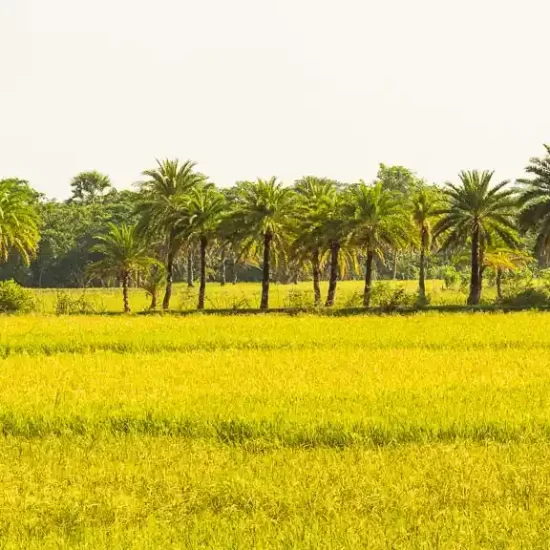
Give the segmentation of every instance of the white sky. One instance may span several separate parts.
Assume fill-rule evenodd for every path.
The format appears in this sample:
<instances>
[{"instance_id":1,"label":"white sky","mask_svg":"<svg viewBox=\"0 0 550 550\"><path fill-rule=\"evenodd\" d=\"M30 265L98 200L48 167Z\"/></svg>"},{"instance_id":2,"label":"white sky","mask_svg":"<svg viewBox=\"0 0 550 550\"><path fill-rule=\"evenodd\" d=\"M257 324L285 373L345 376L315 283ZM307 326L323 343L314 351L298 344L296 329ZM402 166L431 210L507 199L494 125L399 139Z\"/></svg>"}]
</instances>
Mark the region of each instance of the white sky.
<instances>
[{"instance_id":1,"label":"white sky","mask_svg":"<svg viewBox=\"0 0 550 550\"><path fill-rule=\"evenodd\" d=\"M191 158L220 185L230 185L237 180L276 175L288 183L307 173L346 181L374 178L379 162L405 165L432 182L453 179L460 168L496 169L499 179L519 177L530 156L543 154L542 143L550 141L550 70L548 66L550 1L544 0L0 0L0 177L20 176L51 196L67 197L71 176L82 170L96 169L109 174L117 187L128 187L158 157Z\"/></svg>"}]
</instances>

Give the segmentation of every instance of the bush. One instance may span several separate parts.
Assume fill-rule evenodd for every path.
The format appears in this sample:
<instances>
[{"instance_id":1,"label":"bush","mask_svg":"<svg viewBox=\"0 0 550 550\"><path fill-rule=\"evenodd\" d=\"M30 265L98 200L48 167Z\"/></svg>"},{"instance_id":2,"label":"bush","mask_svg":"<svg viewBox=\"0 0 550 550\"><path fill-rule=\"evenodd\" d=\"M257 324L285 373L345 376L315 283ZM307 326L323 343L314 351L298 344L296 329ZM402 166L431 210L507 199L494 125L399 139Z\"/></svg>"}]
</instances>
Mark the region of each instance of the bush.
<instances>
[{"instance_id":1,"label":"bush","mask_svg":"<svg viewBox=\"0 0 550 550\"><path fill-rule=\"evenodd\" d=\"M410 308L416 305L417 299L416 295L407 293L404 287L395 287L389 283L378 283L373 286L371 293L371 304L380 308L386 311L393 311L404 308Z\"/></svg>"},{"instance_id":2,"label":"bush","mask_svg":"<svg viewBox=\"0 0 550 550\"><path fill-rule=\"evenodd\" d=\"M251 305L247 296L244 292L240 296L236 297L238 296L233 297L231 307L231 309L235 310L246 309L250 309Z\"/></svg>"},{"instance_id":3,"label":"bush","mask_svg":"<svg viewBox=\"0 0 550 550\"><path fill-rule=\"evenodd\" d=\"M432 298L431 295L427 294L422 298L419 293L416 296L415 304L414 305L418 307L425 307L430 306L432 302Z\"/></svg>"},{"instance_id":4,"label":"bush","mask_svg":"<svg viewBox=\"0 0 550 550\"><path fill-rule=\"evenodd\" d=\"M363 292L356 289L352 294L348 295L344 304L344 308L355 308L362 307L363 303Z\"/></svg>"},{"instance_id":5,"label":"bush","mask_svg":"<svg viewBox=\"0 0 550 550\"><path fill-rule=\"evenodd\" d=\"M314 303L312 292L298 289L290 289L285 300L285 307L292 308L306 308L313 307Z\"/></svg>"},{"instance_id":6,"label":"bush","mask_svg":"<svg viewBox=\"0 0 550 550\"><path fill-rule=\"evenodd\" d=\"M449 290L454 288L460 284L462 280L461 274L452 266L446 266L442 271L442 276L444 283L445 289Z\"/></svg>"},{"instance_id":7,"label":"bush","mask_svg":"<svg viewBox=\"0 0 550 550\"><path fill-rule=\"evenodd\" d=\"M519 307L546 307L550 305L550 294L547 288L537 288L530 286L518 292L507 291L503 297L501 304L506 306Z\"/></svg>"},{"instance_id":8,"label":"bush","mask_svg":"<svg viewBox=\"0 0 550 550\"><path fill-rule=\"evenodd\" d=\"M27 313L34 310L36 305L33 293L29 290L22 287L13 280L9 280L0 282L0 313Z\"/></svg>"},{"instance_id":9,"label":"bush","mask_svg":"<svg viewBox=\"0 0 550 550\"><path fill-rule=\"evenodd\" d=\"M196 308L198 292L193 288L187 287L186 289L180 292L179 297L178 305L178 309L182 311L186 311L191 310Z\"/></svg>"},{"instance_id":10,"label":"bush","mask_svg":"<svg viewBox=\"0 0 550 550\"><path fill-rule=\"evenodd\" d=\"M58 291L56 296L55 311L57 315L91 314L105 312L105 307L96 307L88 298L84 292L79 296L73 298L68 292L62 291Z\"/></svg>"}]
</instances>

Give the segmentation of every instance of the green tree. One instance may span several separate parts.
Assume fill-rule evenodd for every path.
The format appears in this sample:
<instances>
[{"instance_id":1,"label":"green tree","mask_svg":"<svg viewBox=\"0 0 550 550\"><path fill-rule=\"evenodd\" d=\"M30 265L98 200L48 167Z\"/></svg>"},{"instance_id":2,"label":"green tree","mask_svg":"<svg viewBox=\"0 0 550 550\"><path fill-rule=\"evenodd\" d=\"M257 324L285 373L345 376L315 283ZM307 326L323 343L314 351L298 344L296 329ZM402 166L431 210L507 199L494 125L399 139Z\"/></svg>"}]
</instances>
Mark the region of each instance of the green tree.
<instances>
[{"instance_id":1,"label":"green tree","mask_svg":"<svg viewBox=\"0 0 550 550\"><path fill-rule=\"evenodd\" d=\"M123 290L123 305L125 314L130 312L129 297L129 287L131 274L142 272L154 265L158 261L148 256L146 243L136 229L136 226L123 225L119 226L109 223L108 228L108 233L95 236L98 242L92 250L102 255L102 259L95 262L90 266L90 272L102 276L111 276L121 281Z\"/></svg>"},{"instance_id":2,"label":"green tree","mask_svg":"<svg viewBox=\"0 0 550 550\"><path fill-rule=\"evenodd\" d=\"M274 177L268 180L259 179L256 183L248 182L242 182L237 185L235 196L235 210L231 217L231 225L233 229L234 237L240 244L242 256L248 257L252 256L257 257L261 254L263 258L262 267L262 284L261 309L268 309L271 268L271 260L284 257L289 239L289 220L291 220L294 203L294 194L292 190L284 187Z\"/></svg>"},{"instance_id":3,"label":"green tree","mask_svg":"<svg viewBox=\"0 0 550 550\"><path fill-rule=\"evenodd\" d=\"M402 201L398 200L396 194L384 189L381 183L370 186L361 181L359 184L351 186L345 196L345 211L353 241L358 246L365 251L365 283L363 299L364 308L370 306L374 263L375 257L384 262L386 253L402 246L407 242L408 232L410 228L410 222Z\"/></svg>"},{"instance_id":4,"label":"green tree","mask_svg":"<svg viewBox=\"0 0 550 550\"><path fill-rule=\"evenodd\" d=\"M519 199L521 210L519 216L519 225L525 231L531 231L536 235L535 248L535 253L541 262L547 265L550 257L550 145L544 145L546 152L546 156L538 158L531 158L526 170L529 177L518 180L522 187Z\"/></svg>"},{"instance_id":5,"label":"green tree","mask_svg":"<svg viewBox=\"0 0 550 550\"><path fill-rule=\"evenodd\" d=\"M199 310L204 309L206 284L206 277L207 249L209 245L217 236L223 217L226 204L224 196L212 186L202 186L192 190L184 208L182 218L175 224L178 234L184 235L191 239L199 242L200 258L200 279L198 305Z\"/></svg>"},{"instance_id":6,"label":"green tree","mask_svg":"<svg viewBox=\"0 0 550 550\"><path fill-rule=\"evenodd\" d=\"M314 300L315 306L319 306L321 302L321 292L320 285L322 264L328 248L325 231L327 220L336 208L337 196L337 183L328 179L308 176L296 182L295 189L298 197L295 236L292 248L294 254L299 261L307 261L311 263L313 280Z\"/></svg>"},{"instance_id":7,"label":"green tree","mask_svg":"<svg viewBox=\"0 0 550 550\"><path fill-rule=\"evenodd\" d=\"M491 182L494 172L488 171L463 171L459 173L460 184L447 183L443 192L449 204L436 213L441 216L434 228L434 236L443 238L442 249L451 249L463 246L468 242L470 243L471 271L468 305L476 305L480 302L482 291L484 258L487 247L491 245L496 237L510 248L516 248L518 241L515 223L515 218L517 211L517 201L514 188L509 188L509 182L505 181L491 187Z\"/></svg>"},{"instance_id":8,"label":"green tree","mask_svg":"<svg viewBox=\"0 0 550 550\"><path fill-rule=\"evenodd\" d=\"M139 233L162 237L166 243L166 287L163 302L163 309L168 309L171 299L174 267L174 263L177 255L186 241L186 237L180 233L176 226L183 214L186 202L192 190L203 184L207 178L195 170L196 163L190 161L180 164L178 160L157 161L157 168L142 172L146 180L140 183L141 196L136 211L139 217L138 228Z\"/></svg>"},{"instance_id":9,"label":"green tree","mask_svg":"<svg viewBox=\"0 0 550 550\"><path fill-rule=\"evenodd\" d=\"M376 182L380 183L384 189L393 193L399 194L402 199L407 201L417 189L420 183L414 172L404 166L396 165L387 165L380 163ZM392 273L392 277L395 281L397 275L399 260L402 251L397 249L393 251Z\"/></svg>"},{"instance_id":10,"label":"green tree","mask_svg":"<svg viewBox=\"0 0 550 550\"><path fill-rule=\"evenodd\" d=\"M426 289L425 285L426 273L426 256L432 248L433 236L433 223L442 205L440 192L433 187L424 185L420 185L412 197L411 203L412 211L412 220L418 232L418 248L420 256L419 261L419 298L421 303L425 302L426 298Z\"/></svg>"},{"instance_id":11,"label":"green tree","mask_svg":"<svg viewBox=\"0 0 550 550\"><path fill-rule=\"evenodd\" d=\"M0 260L6 262L10 253L16 253L27 266L31 259L35 255L40 238L39 229L39 218L37 206L37 195L25 181L17 179L0 180Z\"/></svg>"},{"instance_id":12,"label":"green tree","mask_svg":"<svg viewBox=\"0 0 550 550\"><path fill-rule=\"evenodd\" d=\"M381 184L384 189L393 192L408 196L416 188L417 179L414 173L406 167L400 166L390 166L380 163L377 175L377 182Z\"/></svg>"},{"instance_id":13,"label":"green tree","mask_svg":"<svg viewBox=\"0 0 550 550\"><path fill-rule=\"evenodd\" d=\"M112 185L109 177L108 176L97 171L86 171L78 174L73 178L70 185L72 190L71 201L80 202L90 202L98 199L102 197L108 192L112 190Z\"/></svg>"},{"instance_id":14,"label":"green tree","mask_svg":"<svg viewBox=\"0 0 550 550\"><path fill-rule=\"evenodd\" d=\"M97 234L104 233L108 223L123 224L133 224L135 204L138 193L127 190L119 192L113 189L99 201L81 202L71 200L60 202L53 200L40 202L38 206L41 223L40 229L41 237L36 257L31 263L28 284L43 287L63 287L80 286L85 283L87 265L98 258L96 253L90 252Z\"/></svg>"}]
</instances>

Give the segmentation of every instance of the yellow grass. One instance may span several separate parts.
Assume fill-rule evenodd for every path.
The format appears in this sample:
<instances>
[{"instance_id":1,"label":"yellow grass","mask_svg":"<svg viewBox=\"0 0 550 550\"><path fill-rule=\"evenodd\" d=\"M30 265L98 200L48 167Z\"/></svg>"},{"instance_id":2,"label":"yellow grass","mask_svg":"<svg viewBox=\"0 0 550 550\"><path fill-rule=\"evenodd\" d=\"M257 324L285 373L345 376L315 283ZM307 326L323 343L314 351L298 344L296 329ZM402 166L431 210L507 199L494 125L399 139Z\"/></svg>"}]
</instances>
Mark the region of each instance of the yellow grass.
<instances>
[{"instance_id":1,"label":"yellow grass","mask_svg":"<svg viewBox=\"0 0 550 550\"><path fill-rule=\"evenodd\" d=\"M60 296L66 295L75 301L81 299L94 313L115 312L122 312L122 290L117 288L62 289L40 289L34 291L37 298L38 311L42 313L54 313ZM261 285L257 283L248 283L228 284L222 287L219 283L208 283L206 293L206 309L246 309L259 307L261 296ZM270 305L273 308L313 306L312 282L301 282L296 285L291 284L287 285L272 283L270 293ZM457 289L446 290L441 280L427 281L427 290L433 305L459 304L463 306L466 302L466 293ZM338 284L336 307L353 307L360 306L364 283L360 281L343 281ZM188 289L186 284L176 283L170 309L179 310L188 310L195 309L197 304L197 288ZM151 300L142 289L131 288L130 293L130 302L133 312L147 311ZM404 288L410 295L418 292L418 281L392 281L382 283L397 288ZM496 295L494 288L489 287L484 290L484 298L489 302L494 301ZM321 283L323 300L327 297L327 281ZM159 305L162 300L162 290L159 294Z\"/></svg>"},{"instance_id":2,"label":"yellow grass","mask_svg":"<svg viewBox=\"0 0 550 550\"><path fill-rule=\"evenodd\" d=\"M218 317L53 317L0 317L0 548L530 548L549 548L550 532L550 345L547 313L422 315L406 317L327 318L314 316Z\"/></svg>"}]
</instances>

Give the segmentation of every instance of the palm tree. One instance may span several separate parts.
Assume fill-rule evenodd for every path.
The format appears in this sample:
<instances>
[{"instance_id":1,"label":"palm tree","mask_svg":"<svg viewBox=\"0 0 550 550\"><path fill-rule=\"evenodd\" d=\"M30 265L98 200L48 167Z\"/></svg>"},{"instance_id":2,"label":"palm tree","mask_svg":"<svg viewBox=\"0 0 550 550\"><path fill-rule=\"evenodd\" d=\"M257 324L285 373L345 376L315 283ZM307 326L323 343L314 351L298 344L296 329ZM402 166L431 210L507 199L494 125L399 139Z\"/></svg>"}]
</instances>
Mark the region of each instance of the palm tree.
<instances>
[{"instance_id":1,"label":"palm tree","mask_svg":"<svg viewBox=\"0 0 550 550\"><path fill-rule=\"evenodd\" d=\"M329 267L329 282L327 296L325 307L332 307L335 302L338 279L344 277L348 271L358 272L357 257L357 250L351 238L350 227L349 221L346 217L344 198L342 193L338 193L331 207L324 211L319 226L319 230L322 241L327 251Z\"/></svg>"},{"instance_id":2,"label":"palm tree","mask_svg":"<svg viewBox=\"0 0 550 550\"><path fill-rule=\"evenodd\" d=\"M234 229L234 237L240 244L241 256L263 256L262 269L262 292L260 309L268 309L271 266L272 259L284 257L289 234L289 222L292 218L292 210L294 202L294 194L292 190L284 187L274 177L268 180L258 179L256 183L242 182L237 185L235 196L235 210L231 217L231 225Z\"/></svg>"},{"instance_id":3,"label":"palm tree","mask_svg":"<svg viewBox=\"0 0 550 550\"><path fill-rule=\"evenodd\" d=\"M156 161L158 166L154 169L144 171L143 176L147 179L139 184L141 191L141 199L136 211L140 216L138 224L138 231L143 234L162 235L166 242L167 247L166 264L166 287L163 302L163 309L168 310L172 293L174 262L179 251L186 241L178 232L175 226L182 214L182 209L191 191L205 182L206 178L195 170L195 162L187 161L182 164L177 160Z\"/></svg>"},{"instance_id":4,"label":"palm tree","mask_svg":"<svg viewBox=\"0 0 550 550\"><path fill-rule=\"evenodd\" d=\"M412 197L412 218L418 232L418 245L420 254L419 265L419 297L420 303L424 303L426 299L425 277L426 265L426 254L431 250L433 239L433 221L441 207L440 193L434 188L421 184Z\"/></svg>"},{"instance_id":5,"label":"palm tree","mask_svg":"<svg viewBox=\"0 0 550 550\"><path fill-rule=\"evenodd\" d=\"M349 223L353 242L364 250L366 255L365 272L365 284L363 298L364 307L370 307L374 262L375 257L384 262L385 255L388 251L397 249L406 243L410 224L402 203L393 192L384 189L380 182L370 186L361 181L360 183L351 187L346 194L345 201L345 209Z\"/></svg>"},{"instance_id":6,"label":"palm tree","mask_svg":"<svg viewBox=\"0 0 550 550\"><path fill-rule=\"evenodd\" d=\"M526 171L531 177L518 180L523 188L519 198L519 203L522 208L519 217L519 225L524 231L532 230L536 235L535 252L539 258L547 261L550 256L550 145L544 145L547 153L545 157L530 159L530 164L526 167Z\"/></svg>"},{"instance_id":7,"label":"palm tree","mask_svg":"<svg viewBox=\"0 0 550 550\"><path fill-rule=\"evenodd\" d=\"M322 178L306 177L296 182L295 189L298 195L297 208L298 212L295 239L292 246L293 252L297 259L302 261L306 259L311 262L313 279L314 299L314 305L318 307L321 303L321 292L320 285L322 262L322 258L325 254L327 249L324 227L328 217L335 209L337 198L337 186L334 181Z\"/></svg>"},{"instance_id":8,"label":"palm tree","mask_svg":"<svg viewBox=\"0 0 550 550\"><path fill-rule=\"evenodd\" d=\"M206 282L206 254L208 245L216 236L222 220L225 207L225 197L212 186L202 186L192 190L186 204L182 218L176 224L177 234L186 235L189 239L198 240L200 251L200 280L198 304L198 310L204 309Z\"/></svg>"},{"instance_id":9,"label":"palm tree","mask_svg":"<svg viewBox=\"0 0 550 550\"><path fill-rule=\"evenodd\" d=\"M505 181L491 187L491 182L494 172L490 171L463 171L459 173L460 185L447 183L443 192L449 204L437 212L441 217L434 227L434 237L444 237L441 249L450 249L463 246L469 241L471 253L471 268L470 291L468 299L468 305L478 305L481 298L485 251L497 238L510 248L516 248L518 241L515 225L517 202L514 189L508 188L509 182Z\"/></svg>"},{"instance_id":10,"label":"palm tree","mask_svg":"<svg viewBox=\"0 0 550 550\"><path fill-rule=\"evenodd\" d=\"M98 243L91 250L103 254L103 259L96 262L90 266L90 272L103 276L114 276L122 282L123 290L123 304L125 313L130 313L129 296L129 286L131 274L143 271L155 264L157 260L148 256L145 242L135 227L124 224L119 227L111 223L108 226L108 233L96 236Z\"/></svg>"},{"instance_id":11,"label":"palm tree","mask_svg":"<svg viewBox=\"0 0 550 550\"><path fill-rule=\"evenodd\" d=\"M502 285L502 279L504 272L509 271L513 272L517 271L523 267L527 266L532 259L529 255L522 251L517 249L512 249L505 247L495 247L488 250L484 259L484 266L493 269L495 273L495 280L498 300L503 300Z\"/></svg>"},{"instance_id":12,"label":"palm tree","mask_svg":"<svg viewBox=\"0 0 550 550\"><path fill-rule=\"evenodd\" d=\"M145 270L141 284L141 288L145 290L146 294L151 297L151 302L149 308L150 311L154 311L157 309L158 295L159 291L166 281L166 276L164 266L160 262L157 266L156 262L149 268Z\"/></svg>"},{"instance_id":13,"label":"palm tree","mask_svg":"<svg viewBox=\"0 0 550 550\"><path fill-rule=\"evenodd\" d=\"M26 182L16 179L0 180L0 260L6 262L11 251L18 254L26 265L30 264L30 259L35 256L40 238L39 229L39 218L36 201L36 196Z\"/></svg>"}]
</instances>

